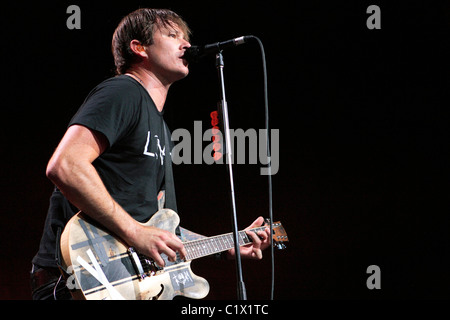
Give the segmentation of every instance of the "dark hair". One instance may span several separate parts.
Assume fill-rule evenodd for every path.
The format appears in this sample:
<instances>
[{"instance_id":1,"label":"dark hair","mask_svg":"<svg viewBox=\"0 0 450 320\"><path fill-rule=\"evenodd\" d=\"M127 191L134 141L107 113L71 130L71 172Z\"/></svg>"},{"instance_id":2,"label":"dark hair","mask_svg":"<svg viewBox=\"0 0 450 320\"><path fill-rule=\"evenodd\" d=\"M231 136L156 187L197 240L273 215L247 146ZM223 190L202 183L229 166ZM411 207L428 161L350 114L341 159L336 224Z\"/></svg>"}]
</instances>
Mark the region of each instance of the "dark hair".
<instances>
[{"instance_id":1,"label":"dark hair","mask_svg":"<svg viewBox=\"0 0 450 320\"><path fill-rule=\"evenodd\" d=\"M151 45L153 42L153 36L154 32L157 28L172 27L175 25L183 31L186 39L188 42L191 32L185 21L179 15L172 11L167 9L159 9L141 8L129 14L122 19L115 31L112 40L112 52L114 59L117 74L125 74L135 60L135 56L130 47L131 40L138 40L143 45Z\"/></svg>"}]
</instances>

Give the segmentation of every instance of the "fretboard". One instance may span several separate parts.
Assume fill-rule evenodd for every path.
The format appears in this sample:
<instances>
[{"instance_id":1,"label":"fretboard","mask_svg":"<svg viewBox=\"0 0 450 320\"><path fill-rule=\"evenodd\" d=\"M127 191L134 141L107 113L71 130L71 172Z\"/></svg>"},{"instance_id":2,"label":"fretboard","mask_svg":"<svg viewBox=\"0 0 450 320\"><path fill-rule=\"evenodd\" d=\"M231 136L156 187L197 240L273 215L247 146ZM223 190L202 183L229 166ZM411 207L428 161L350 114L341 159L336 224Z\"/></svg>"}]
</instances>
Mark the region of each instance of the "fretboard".
<instances>
[{"instance_id":1,"label":"fretboard","mask_svg":"<svg viewBox=\"0 0 450 320\"><path fill-rule=\"evenodd\" d=\"M234 240L233 233L229 233L220 235L187 242L183 243L187 253L186 260L191 260L203 257L221 252L226 251L234 247ZM239 231L238 234L239 246L241 246L252 242L251 238L247 235L245 231ZM266 229L264 227L256 228L250 230L254 232Z\"/></svg>"}]
</instances>

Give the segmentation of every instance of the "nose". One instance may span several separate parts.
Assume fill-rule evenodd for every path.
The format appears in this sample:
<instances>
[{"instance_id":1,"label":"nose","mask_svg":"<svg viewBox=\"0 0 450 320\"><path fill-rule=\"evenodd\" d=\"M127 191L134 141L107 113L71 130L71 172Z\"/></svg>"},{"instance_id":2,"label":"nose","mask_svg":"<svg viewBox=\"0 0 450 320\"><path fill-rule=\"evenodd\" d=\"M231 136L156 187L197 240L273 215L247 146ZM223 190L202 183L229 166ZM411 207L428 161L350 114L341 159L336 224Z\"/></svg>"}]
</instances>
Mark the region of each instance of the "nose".
<instances>
[{"instance_id":1,"label":"nose","mask_svg":"<svg viewBox=\"0 0 450 320\"><path fill-rule=\"evenodd\" d=\"M182 39L182 43L181 45L182 49L187 49L191 47L191 46L190 42L184 39Z\"/></svg>"}]
</instances>

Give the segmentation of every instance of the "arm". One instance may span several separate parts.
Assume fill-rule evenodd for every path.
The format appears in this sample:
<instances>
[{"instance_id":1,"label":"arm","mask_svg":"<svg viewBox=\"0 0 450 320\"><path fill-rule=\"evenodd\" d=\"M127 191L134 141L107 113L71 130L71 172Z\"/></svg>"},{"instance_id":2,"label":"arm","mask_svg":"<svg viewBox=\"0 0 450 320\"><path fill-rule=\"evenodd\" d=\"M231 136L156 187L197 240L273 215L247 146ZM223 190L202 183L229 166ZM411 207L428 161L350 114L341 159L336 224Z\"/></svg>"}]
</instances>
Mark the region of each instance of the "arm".
<instances>
[{"instance_id":1,"label":"arm","mask_svg":"<svg viewBox=\"0 0 450 320\"><path fill-rule=\"evenodd\" d=\"M80 125L73 125L68 129L49 162L47 169L47 176L61 191L71 203L126 241L130 246L134 246L137 250L154 259L159 265L164 266L164 262L159 253L166 253L170 260L176 260L176 251L180 251L183 257L186 253L180 240L174 235L167 231L153 227L145 226L136 221L111 197L94 167L91 163L103 153L108 146L108 142L105 136Z\"/></svg>"}]
</instances>

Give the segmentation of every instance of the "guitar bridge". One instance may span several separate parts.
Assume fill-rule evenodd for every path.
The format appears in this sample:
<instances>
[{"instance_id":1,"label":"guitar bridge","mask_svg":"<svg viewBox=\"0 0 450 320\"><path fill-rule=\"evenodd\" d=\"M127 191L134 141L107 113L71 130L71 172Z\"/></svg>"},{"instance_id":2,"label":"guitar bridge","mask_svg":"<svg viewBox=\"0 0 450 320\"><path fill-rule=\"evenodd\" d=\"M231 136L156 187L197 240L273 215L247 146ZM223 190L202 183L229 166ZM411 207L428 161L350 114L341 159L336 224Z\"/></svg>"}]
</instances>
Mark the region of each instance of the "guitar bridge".
<instances>
[{"instance_id":1,"label":"guitar bridge","mask_svg":"<svg viewBox=\"0 0 450 320\"><path fill-rule=\"evenodd\" d=\"M143 255L138 253L133 247L129 247L127 251L128 253L134 269L136 273L141 280L148 276L152 276L163 268L158 267L155 262L151 259Z\"/></svg>"}]
</instances>

